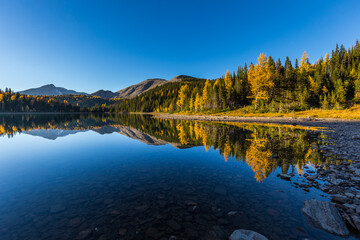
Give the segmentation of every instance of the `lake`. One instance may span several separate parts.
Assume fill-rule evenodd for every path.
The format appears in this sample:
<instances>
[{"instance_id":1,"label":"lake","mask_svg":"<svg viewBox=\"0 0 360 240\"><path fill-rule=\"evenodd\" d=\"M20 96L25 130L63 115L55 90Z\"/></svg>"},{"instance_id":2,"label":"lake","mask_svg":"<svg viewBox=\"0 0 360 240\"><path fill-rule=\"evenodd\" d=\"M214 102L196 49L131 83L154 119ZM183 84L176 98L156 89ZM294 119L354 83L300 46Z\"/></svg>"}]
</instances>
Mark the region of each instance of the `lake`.
<instances>
[{"instance_id":1,"label":"lake","mask_svg":"<svg viewBox=\"0 0 360 240\"><path fill-rule=\"evenodd\" d=\"M329 196L314 188L302 188L293 182L301 183L304 179L298 175L328 160L318 149L324 137L322 131L308 131L303 127L260 124L222 123L156 119L148 115L33 114L17 115L0 115L0 148L1 152L0 171L0 239L93 239L97 240L116 239L226 239L235 229L248 229L258 232L271 239L343 239L312 226L301 212L303 201L314 198L329 202ZM282 173L291 173L295 175L292 182L280 179L277 175Z\"/></svg>"}]
</instances>

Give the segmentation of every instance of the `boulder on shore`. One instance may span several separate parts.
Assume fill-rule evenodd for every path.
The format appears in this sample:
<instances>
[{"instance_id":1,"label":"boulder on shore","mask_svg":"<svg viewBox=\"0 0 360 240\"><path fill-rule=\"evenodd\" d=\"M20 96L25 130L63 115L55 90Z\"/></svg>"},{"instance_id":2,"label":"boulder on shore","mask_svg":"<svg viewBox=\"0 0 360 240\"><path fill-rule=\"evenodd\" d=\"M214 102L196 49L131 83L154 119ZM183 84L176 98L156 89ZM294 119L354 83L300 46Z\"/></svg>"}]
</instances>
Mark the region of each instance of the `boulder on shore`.
<instances>
[{"instance_id":1,"label":"boulder on shore","mask_svg":"<svg viewBox=\"0 0 360 240\"><path fill-rule=\"evenodd\" d=\"M229 240L269 240L266 237L256 232L250 230L240 229L238 230L236 230L230 235Z\"/></svg>"},{"instance_id":2,"label":"boulder on shore","mask_svg":"<svg viewBox=\"0 0 360 240\"><path fill-rule=\"evenodd\" d=\"M312 199L304 201L304 206L301 211L307 216L309 220L315 227L319 227L330 233L335 234L341 236L346 236L350 234L340 214L336 208L333 203Z\"/></svg>"}]
</instances>

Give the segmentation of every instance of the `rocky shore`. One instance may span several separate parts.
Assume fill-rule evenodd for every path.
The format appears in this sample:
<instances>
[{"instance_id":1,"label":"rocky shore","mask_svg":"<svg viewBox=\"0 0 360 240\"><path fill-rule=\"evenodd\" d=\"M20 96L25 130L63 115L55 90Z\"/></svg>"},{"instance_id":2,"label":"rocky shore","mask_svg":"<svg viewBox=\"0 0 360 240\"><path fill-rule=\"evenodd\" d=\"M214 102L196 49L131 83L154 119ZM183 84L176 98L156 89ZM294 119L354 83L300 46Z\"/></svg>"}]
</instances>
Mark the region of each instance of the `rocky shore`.
<instances>
[{"instance_id":1,"label":"rocky shore","mask_svg":"<svg viewBox=\"0 0 360 240\"><path fill-rule=\"evenodd\" d=\"M360 120L326 119L296 118L279 118L223 116L181 115L177 114L156 114L154 117L168 119L191 120L226 122L269 123L309 127L309 131L314 131L312 127L318 127L325 128L324 134L327 139L320 139L325 143L319 147L323 152L325 156L331 159L331 163L314 166L314 170L306 166L304 173L297 176L289 174L279 174L278 177L291 182L294 187L301 188L306 191L313 187L319 189L331 196L331 205L335 206L347 226L354 231L360 233ZM336 234L345 236L349 233L344 228L341 231L334 229L333 230L322 227L325 222L336 219L332 211L328 214L318 213L318 218L310 219L319 227L325 230ZM309 203L305 203L306 208L303 212L308 212L309 204L319 205L319 203L313 202ZM344 227L344 224L338 223Z\"/></svg>"}]
</instances>

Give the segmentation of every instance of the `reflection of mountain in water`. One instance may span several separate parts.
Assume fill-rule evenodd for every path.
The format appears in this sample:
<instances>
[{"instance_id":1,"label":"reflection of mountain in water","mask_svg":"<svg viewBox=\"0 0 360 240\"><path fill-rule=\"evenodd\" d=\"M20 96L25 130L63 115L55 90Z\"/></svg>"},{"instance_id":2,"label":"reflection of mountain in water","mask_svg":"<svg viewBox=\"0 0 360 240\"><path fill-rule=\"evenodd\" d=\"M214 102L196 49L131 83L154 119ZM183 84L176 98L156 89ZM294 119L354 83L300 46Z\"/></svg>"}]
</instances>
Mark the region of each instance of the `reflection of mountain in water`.
<instances>
[{"instance_id":1,"label":"reflection of mountain in water","mask_svg":"<svg viewBox=\"0 0 360 240\"><path fill-rule=\"evenodd\" d=\"M142 132L132 127L131 127L122 126L118 127L118 133L119 133L125 136L139 141L145 143L149 145L162 145L167 144L167 142L163 140L159 139L148 134Z\"/></svg>"},{"instance_id":2,"label":"reflection of mountain in water","mask_svg":"<svg viewBox=\"0 0 360 240\"><path fill-rule=\"evenodd\" d=\"M87 130L75 130L53 129L46 129L30 130L22 132L22 133L33 136L38 136L47 139L51 140L55 140L60 137L66 137L66 136L83 132L86 132L90 130L102 135L116 133L118 133L127 137L141 142L150 145L161 145L170 144L177 148L187 148L187 146L183 146L180 144L172 142L168 142L164 140L155 137L149 134L143 132L137 129L132 127L122 126L105 126L99 128L91 129L91 127Z\"/></svg>"},{"instance_id":3,"label":"reflection of mountain in water","mask_svg":"<svg viewBox=\"0 0 360 240\"><path fill-rule=\"evenodd\" d=\"M115 132L118 132L118 129L116 127L112 126L105 126L103 127L92 129L91 130L102 135L109 134L111 134Z\"/></svg>"},{"instance_id":4,"label":"reflection of mountain in water","mask_svg":"<svg viewBox=\"0 0 360 240\"><path fill-rule=\"evenodd\" d=\"M82 130L77 131L75 130L71 130L53 129L40 129L38 130L31 130L22 132L22 133L33 136L37 136L52 140L55 140L60 137L63 137L81 132L85 132L87 130L80 131Z\"/></svg>"}]
</instances>

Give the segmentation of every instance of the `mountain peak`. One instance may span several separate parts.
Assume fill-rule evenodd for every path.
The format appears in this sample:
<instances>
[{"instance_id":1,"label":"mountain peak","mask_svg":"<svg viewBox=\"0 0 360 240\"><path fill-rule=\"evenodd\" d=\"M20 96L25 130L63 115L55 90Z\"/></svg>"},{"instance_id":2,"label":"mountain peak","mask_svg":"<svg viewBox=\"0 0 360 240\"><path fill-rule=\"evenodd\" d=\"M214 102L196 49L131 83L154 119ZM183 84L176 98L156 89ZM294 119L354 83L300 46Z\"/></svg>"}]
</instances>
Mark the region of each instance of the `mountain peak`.
<instances>
[{"instance_id":1,"label":"mountain peak","mask_svg":"<svg viewBox=\"0 0 360 240\"><path fill-rule=\"evenodd\" d=\"M192 80L196 78L191 76L185 75L179 75L177 76L176 76L170 80L168 81L171 82L179 82L185 80Z\"/></svg>"},{"instance_id":2,"label":"mountain peak","mask_svg":"<svg viewBox=\"0 0 360 240\"><path fill-rule=\"evenodd\" d=\"M154 79L147 79L139 83L120 90L117 92L119 98L133 98L143 93L156 87L164 84L168 82L164 79L156 78L152 78Z\"/></svg>"},{"instance_id":3,"label":"mountain peak","mask_svg":"<svg viewBox=\"0 0 360 240\"><path fill-rule=\"evenodd\" d=\"M77 92L73 90L69 90L61 87L57 87L53 84L48 84L37 88L33 88L18 92L21 94L29 95L40 96L47 95L47 96L66 95L88 95L87 93L81 92Z\"/></svg>"}]
</instances>

